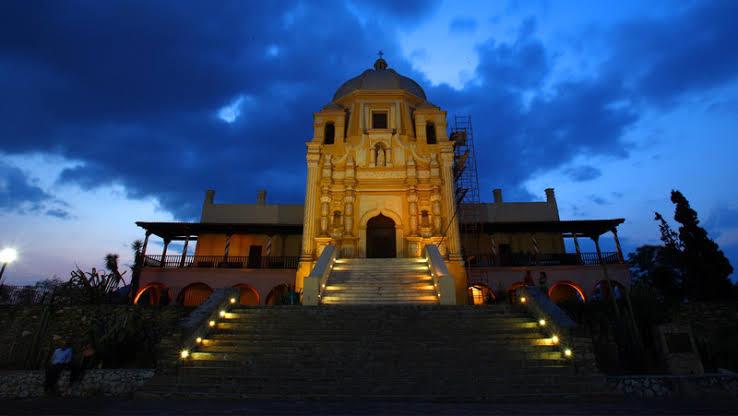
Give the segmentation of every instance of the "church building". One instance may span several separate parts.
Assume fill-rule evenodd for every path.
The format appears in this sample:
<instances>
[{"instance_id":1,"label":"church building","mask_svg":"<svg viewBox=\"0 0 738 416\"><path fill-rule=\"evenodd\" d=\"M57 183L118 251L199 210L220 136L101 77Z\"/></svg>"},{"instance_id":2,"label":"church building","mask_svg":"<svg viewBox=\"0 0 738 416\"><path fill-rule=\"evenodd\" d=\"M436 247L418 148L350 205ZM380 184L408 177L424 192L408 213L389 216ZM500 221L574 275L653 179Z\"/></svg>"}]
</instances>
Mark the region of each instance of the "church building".
<instances>
[{"instance_id":1,"label":"church building","mask_svg":"<svg viewBox=\"0 0 738 416\"><path fill-rule=\"evenodd\" d=\"M200 222L136 222L145 232L141 271L135 298L136 303L198 305L217 287L241 287L241 304L284 304L293 290L301 294L303 304L380 303L406 303L477 304L497 300L521 285L544 285L554 301L584 301L604 294L604 281L609 291L628 286L631 280L617 238L617 227L623 219L571 221L560 220L554 189L545 189L545 202L504 202L501 189L491 191L492 203L465 200L468 189L459 186L459 179L473 154L459 154L469 137L465 129L451 131L446 111L431 103L419 83L394 71L381 56L371 68L342 84L329 103L313 115L313 136L306 144L307 179L303 206L267 203L267 191L260 191L254 204L218 204L213 190L206 191ZM616 253L601 252L598 239L606 233L615 238ZM594 240L597 252L583 253L578 242L583 238ZM163 239L163 251L155 254L151 252L151 236ZM168 252L172 241L182 242L183 250L175 255ZM575 252L567 253L564 238L573 238Z\"/></svg>"}]
</instances>

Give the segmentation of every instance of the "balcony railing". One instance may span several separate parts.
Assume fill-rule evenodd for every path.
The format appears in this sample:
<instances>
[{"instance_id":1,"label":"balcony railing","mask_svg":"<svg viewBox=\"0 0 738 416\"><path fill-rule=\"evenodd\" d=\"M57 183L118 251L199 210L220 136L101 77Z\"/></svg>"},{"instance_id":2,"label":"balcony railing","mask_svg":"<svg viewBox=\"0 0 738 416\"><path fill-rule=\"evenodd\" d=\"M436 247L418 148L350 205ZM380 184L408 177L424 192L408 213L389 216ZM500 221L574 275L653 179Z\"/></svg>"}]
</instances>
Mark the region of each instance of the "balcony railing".
<instances>
[{"instance_id":1,"label":"balcony railing","mask_svg":"<svg viewBox=\"0 0 738 416\"><path fill-rule=\"evenodd\" d=\"M243 256L198 256L190 255L186 256L176 255L167 255L162 259L162 255L146 255L143 262L144 267L166 268L231 268L236 269L249 268L256 269L260 268L271 269L297 269L300 256L259 256L255 257Z\"/></svg>"},{"instance_id":2,"label":"balcony railing","mask_svg":"<svg viewBox=\"0 0 738 416\"><path fill-rule=\"evenodd\" d=\"M494 256L490 254L473 255L469 257L469 265L472 267L494 267L517 266L530 266L537 265L541 266L552 265L595 265L600 263L596 252L583 252L579 254L575 253L540 253L536 255L531 253L513 253L505 255ZM602 252L603 263L612 264L624 263L617 252Z\"/></svg>"}]
</instances>

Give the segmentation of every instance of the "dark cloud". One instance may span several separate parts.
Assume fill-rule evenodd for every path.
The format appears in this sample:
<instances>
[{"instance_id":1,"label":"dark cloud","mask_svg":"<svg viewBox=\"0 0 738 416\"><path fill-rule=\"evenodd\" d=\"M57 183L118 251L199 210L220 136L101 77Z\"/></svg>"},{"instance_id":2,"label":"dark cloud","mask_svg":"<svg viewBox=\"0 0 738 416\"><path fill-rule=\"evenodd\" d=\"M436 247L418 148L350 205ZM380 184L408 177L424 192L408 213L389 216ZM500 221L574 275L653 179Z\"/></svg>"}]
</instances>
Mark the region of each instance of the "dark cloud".
<instances>
[{"instance_id":1,"label":"dark cloud","mask_svg":"<svg viewBox=\"0 0 738 416\"><path fill-rule=\"evenodd\" d=\"M71 215L65 210L58 208L53 208L46 211L46 215L53 217L55 217L61 219L70 219Z\"/></svg>"},{"instance_id":2,"label":"dark cloud","mask_svg":"<svg viewBox=\"0 0 738 416\"><path fill-rule=\"evenodd\" d=\"M587 165L578 166L566 169L563 173L574 181L578 182L582 182L592 180L597 178L601 176L602 174L601 170L595 167Z\"/></svg>"},{"instance_id":3,"label":"dark cloud","mask_svg":"<svg viewBox=\"0 0 738 416\"><path fill-rule=\"evenodd\" d=\"M123 185L131 197L155 196L180 218L196 217L203 189L216 188L222 200L249 200L257 188L268 187L273 200L300 202L303 194L304 143L312 134L311 114L329 101L340 82L371 66L377 49L384 48L389 60L400 55L393 37L370 21L364 26L339 2L312 7L303 3L266 3L256 7L246 2L196 3L183 7L178 3L154 2L88 3L72 4L3 2L0 6L0 65L5 75L0 81L3 92L1 121L4 127L1 149L9 153L50 152L83 161L82 165L64 171L60 180L91 188L112 183ZM240 96L249 97L239 118L229 125L216 116L218 109ZM399 8L395 19L409 19L409 9ZM427 7L417 7L419 17L429 12ZM276 181L274 172L284 173Z\"/></svg>"},{"instance_id":4,"label":"dark cloud","mask_svg":"<svg viewBox=\"0 0 738 416\"><path fill-rule=\"evenodd\" d=\"M589 195L589 199L593 202L598 205L604 205L608 204L608 201L604 198L600 196L594 195Z\"/></svg>"},{"instance_id":5,"label":"dark cloud","mask_svg":"<svg viewBox=\"0 0 738 416\"><path fill-rule=\"evenodd\" d=\"M339 2L236 2L196 3L132 1L124 2L68 2L0 2L0 123L3 127L0 150L13 154L36 152L54 153L83 163L62 172L61 181L89 188L112 184L123 185L131 198L155 197L179 218L197 218L204 189L217 188L219 201L250 201L258 188L266 187L273 202L302 202L304 189L304 143L312 134L312 113L328 102L340 83L370 67L378 49L383 49L391 66L427 85L426 79L402 59L394 27L401 23L412 25L431 15L437 8L420 1L343 3ZM551 80L556 58L536 36L535 20L526 20L511 43L492 39L480 45L477 77L459 92L446 85L425 88L430 100L455 114L473 114L482 188L505 187L507 196L530 197L521 185L532 175L570 163L576 155L626 156L629 148L619 138L638 120L642 104L666 102L687 91L714 86L735 76L737 58L731 55L720 61L715 55L735 39L731 19L736 16L734 3L700 3L669 21L638 20L614 28L610 60L586 79ZM217 110L238 98L244 97L240 115L231 125L217 118ZM30 182L16 180L13 186L24 187L28 205L47 196ZM687 62L700 63L689 68L677 67ZM686 24L692 34L673 22Z\"/></svg>"},{"instance_id":6,"label":"dark cloud","mask_svg":"<svg viewBox=\"0 0 738 416\"><path fill-rule=\"evenodd\" d=\"M53 200L53 197L43 190L20 169L14 166L8 164L0 160L0 209L4 212L10 211L15 212L40 211L46 202Z\"/></svg>"},{"instance_id":7,"label":"dark cloud","mask_svg":"<svg viewBox=\"0 0 738 416\"><path fill-rule=\"evenodd\" d=\"M477 23L475 19L468 17L455 17L449 25L449 33L455 34L464 33L474 33L477 28Z\"/></svg>"}]
</instances>

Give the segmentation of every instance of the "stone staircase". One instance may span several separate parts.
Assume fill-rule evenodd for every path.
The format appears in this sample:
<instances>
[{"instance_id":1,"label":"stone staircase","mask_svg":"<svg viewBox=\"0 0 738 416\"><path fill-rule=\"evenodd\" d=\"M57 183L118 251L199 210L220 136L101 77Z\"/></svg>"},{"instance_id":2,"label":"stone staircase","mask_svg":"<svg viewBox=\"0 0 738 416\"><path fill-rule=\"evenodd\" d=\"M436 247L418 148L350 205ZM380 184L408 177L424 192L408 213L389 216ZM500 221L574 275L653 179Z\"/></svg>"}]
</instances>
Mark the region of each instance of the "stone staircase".
<instances>
[{"instance_id":1,"label":"stone staircase","mask_svg":"<svg viewBox=\"0 0 738 416\"><path fill-rule=\"evenodd\" d=\"M417 258L384 258L370 259L363 258L359 259L337 259L329 277L321 299L321 304L340 304L344 305L373 304L438 304L437 296L426 260Z\"/></svg>"},{"instance_id":2,"label":"stone staircase","mask_svg":"<svg viewBox=\"0 0 738 416\"><path fill-rule=\"evenodd\" d=\"M590 372L563 355L531 318L513 311L509 306L371 305L309 307L292 306L274 307L236 307L220 320L201 345L170 374L157 375L137 394L137 398L233 398L280 399L340 398L393 400L563 400L573 398L613 397L601 374Z\"/></svg>"}]
</instances>

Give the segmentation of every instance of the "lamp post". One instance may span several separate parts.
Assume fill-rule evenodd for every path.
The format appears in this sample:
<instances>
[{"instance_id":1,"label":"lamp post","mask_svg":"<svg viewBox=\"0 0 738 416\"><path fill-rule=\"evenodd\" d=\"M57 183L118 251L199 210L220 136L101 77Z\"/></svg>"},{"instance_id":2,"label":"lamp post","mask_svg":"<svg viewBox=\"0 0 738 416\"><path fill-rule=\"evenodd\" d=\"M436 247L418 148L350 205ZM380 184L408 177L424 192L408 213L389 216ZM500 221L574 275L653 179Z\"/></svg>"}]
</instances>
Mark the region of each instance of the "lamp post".
<instances>
[{"instance_id":1,"label":"lamp post","mask_svg":"<svg viewBox=\"0 0 738 416\"><path fill-rule=\"evenodd\" d=\"M0 287L2 287L2 277L7 265L17 259L17 251L13 248L5 248L0 251L0 263L2 263L2 267L0 269Z\"/></svg>"}]
</instances>

